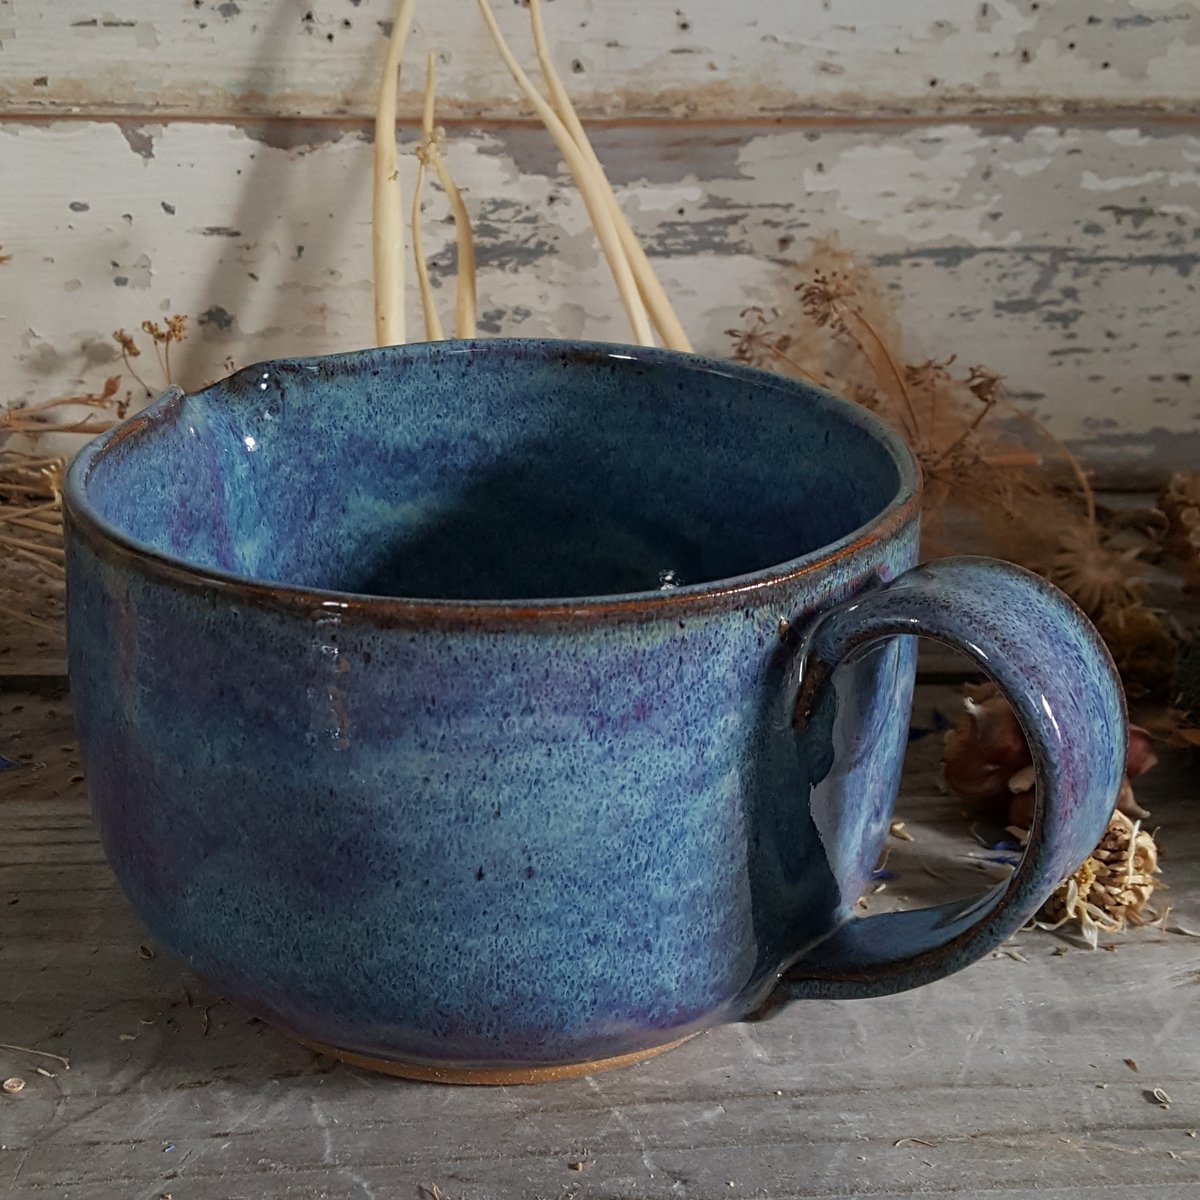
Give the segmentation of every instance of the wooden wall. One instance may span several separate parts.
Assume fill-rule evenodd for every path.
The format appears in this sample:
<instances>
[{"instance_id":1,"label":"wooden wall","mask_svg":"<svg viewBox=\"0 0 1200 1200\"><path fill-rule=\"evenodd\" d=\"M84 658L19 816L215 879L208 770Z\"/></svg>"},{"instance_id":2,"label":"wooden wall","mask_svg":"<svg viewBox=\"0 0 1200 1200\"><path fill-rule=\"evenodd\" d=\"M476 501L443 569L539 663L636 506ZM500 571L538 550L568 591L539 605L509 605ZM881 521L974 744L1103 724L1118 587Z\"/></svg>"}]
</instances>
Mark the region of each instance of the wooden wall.
<instances>
[{"instance_id":1,"label":"wooden wall","mask_svg":"<svg viewBox=\"0 0 1200 1200\"><path fill-rule=\"evenodd\" d=\"M1200 10L1185 0L670 0L550 0L545 7L556 54L620 196L701 350L726 353L726 331L747 304L773 304L790 292L809 238L831 231L869 263L896 302L912 353L986 362L1106 476L1141 479L1200 459ZM0 398L15 403L98 383L115 368L111 330L177 310L193 317L176 378L195 385L263 356L350 348L370 343L370 117L392 0L0 0L0 244L12 260L0 267ZM438 50L449 156L478 226L485 331L624 339L627 331L577 198L543 129L531 121L489 46L472 0L422 0L401 109L412 117L424 51ZM450 267L451 232L439 194L430 199L426 237L439 281ZM497 0L498 17L526 62L531 62L524 9Z\"/></svg>"}]
</instances>

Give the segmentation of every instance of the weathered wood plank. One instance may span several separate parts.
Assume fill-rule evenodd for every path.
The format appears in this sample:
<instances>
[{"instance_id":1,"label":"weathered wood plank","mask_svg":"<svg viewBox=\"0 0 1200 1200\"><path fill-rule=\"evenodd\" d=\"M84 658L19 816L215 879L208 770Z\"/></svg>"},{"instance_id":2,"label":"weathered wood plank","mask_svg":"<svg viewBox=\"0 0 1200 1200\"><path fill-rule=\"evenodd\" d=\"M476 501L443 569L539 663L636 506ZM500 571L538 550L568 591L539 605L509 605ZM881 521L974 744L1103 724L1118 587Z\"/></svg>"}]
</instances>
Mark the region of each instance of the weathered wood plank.
<instances>
[{"instance_id":1,"label":"weathered wood plank","mask_svg":"<svg viewBox=\"0 0 1200 1200\"><path fill-rule=\"evenodd\" d=\"M68 1193L77 1200L178 1196L194 1200L354 1200L414 1196L435 1183L451 1200L527 1196L824 1198L934 1196L986 1200L1192 1200L1200 1183L1200 1045L1190 1033L1200 975L1200 943L1154 930L1116 940L1113 954L1069 950L1047 933L1020 935L1025 962L993 957L934 987L884 1000L796 1005L769 1022L718 1029L639 1069L533 1089L455 1089L402 1083L332 1066L208 994L164 952L149 960L138 949L149 941L110 878L104 887L80 858L80 835L89 825L80 784L55 784L41 771L19 788L0 783L0 835L13 873L0 888L0 1039L66 1055L72 1067L0 1049L0 1074L27 1078L25 1091L0 1103L0 1189L16 1200ZM1138 793L1162 825L1174 913L1185 925L1200 926L1200 836L1190 804L1194 780L1174 758L1145 779ZM971 844L952 808L928 787L937 739L913 743L904 813L917 840L890 861L904 881L927 887L920 863L955 872ZM4 733L52 764L69 740L68 712L61 703L27 695L19 712L0 706ZM918 722L955 699L944 689L922 692ZM1169 1109L1146 1099L1155 1086L1172 1097Z\"/></svg>"},{"instance_id":2,"label":"weathered wood plank","mask_svg":"<svg viewBox=\"0 0 1200 1200\"><path fill-rule=\"evenodd\" d=\"M1200 19L1187 0L1058 0L1053 4L916 0L901 7L874 0L799 5L790 0L762 0L751 6L699 0L647 5L636 0L558 0L546 9L554 51L583 110L595 116L774 117L833 112L854 116L892 112L1069 111L1076 106L1142 105L1183 112L1200 104ZM128 3L108 9L86 0L5 0L0 5L0 112L236 116L368 114L383 53L383 26L394 14L393 0L317 0L313 4L241 0L190 0L174 4ZM440 51L444 116L510 116L525 112L493 51L472 0L420 5L409 63L420 63L427 48ZM500 20L527 63L533 60L525 15L509 3L496 5ZM411 71L402 106L417 112L418 71Z\"/></svg>"},{"instance_id":3,"label":"weathered wood plank","mask_svg":"<svg viewBox=\"0 0 1200 1200\"><path fill-rule=\"evenodd\" d=\"M721 355L745 305L786 302L809 237L832 232L870 264L898 307L912 356L988 363L1091 463L1156 473L1200 459L1195 347L1200 339L1200 308L1195 302L1200 224L1200 135L1184 132L1043 127L1006 130L949 125L905 129L760 130L601 129L596 148L699 348ZM15 402L68 392L120 369L110 332L174 310L192 315L192 337L176 357L177 379L193 386L265 357L353 348L370 342L370 149L360 128L292 126L290 149L260 131L206 124L130 127L81 123L0 127L0 150L7 178L37 182L11 191L0 240L13 260L1 268L6 319L0 325L6 399ZM520 127L455 138L448 153L477 224L483 332L627 340L628 332L581 206L544 132ZM440 195L430 201L426 238L444 308L453 304L446 283L454 246ZM148 353L137 364L154 387L163 379Z\"/></svg>"}]
</instances>

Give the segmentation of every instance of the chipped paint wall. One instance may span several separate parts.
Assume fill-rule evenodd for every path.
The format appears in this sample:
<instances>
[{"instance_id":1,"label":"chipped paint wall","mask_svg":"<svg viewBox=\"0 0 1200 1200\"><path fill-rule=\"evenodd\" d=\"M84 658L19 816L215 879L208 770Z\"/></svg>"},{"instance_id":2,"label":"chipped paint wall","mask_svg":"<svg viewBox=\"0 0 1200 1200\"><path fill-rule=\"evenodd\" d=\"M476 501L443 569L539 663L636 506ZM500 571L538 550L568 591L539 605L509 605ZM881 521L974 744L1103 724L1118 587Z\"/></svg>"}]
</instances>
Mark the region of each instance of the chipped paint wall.
<instances>
[{"instance_id":1,"label":"chipped paint wall","mask_svg":"<svg viewBox=\"0 0 1200 1200\"><path fill-rule=\"evenodd\" d=\"M700 349L722 353L740 309L786 298L808 238L832 231L869 262L896 303L914 355L957 355L996 367L1053 428L1108 474L1150 476L1200 456L1200 304L1200 15L1192 4L1157 0L885 3L881 0L635 3L631 0L555 0L546 7L558 60L594 126L597 149ZM111 330L176 310L192 315L194 331L176 361L177 377L196 384L263 356L361 346L371 340L369 116L391 0L92 2L0 0L0 243L12 261L0 267L0 359L9 403L94 385L116 369ZM471 0L428 0L420 6L410 62L437 46L450 158L478 225L483 328L489 332L625 338L625 326L578 201L545 132L528 121L486 45ZM429 202L426 240L439 284L451 269L452 237L440 195ZM529 47L522 10L504 4L498 13L515 45Z\"/></svg>"}]
</instances>

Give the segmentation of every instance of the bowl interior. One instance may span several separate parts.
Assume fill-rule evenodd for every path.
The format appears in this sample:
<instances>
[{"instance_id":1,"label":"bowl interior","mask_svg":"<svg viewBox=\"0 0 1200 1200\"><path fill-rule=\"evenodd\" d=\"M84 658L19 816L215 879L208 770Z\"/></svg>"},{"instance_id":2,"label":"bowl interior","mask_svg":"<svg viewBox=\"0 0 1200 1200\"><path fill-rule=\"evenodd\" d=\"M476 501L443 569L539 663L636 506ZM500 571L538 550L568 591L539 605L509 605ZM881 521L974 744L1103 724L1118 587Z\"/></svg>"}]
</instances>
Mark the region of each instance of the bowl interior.
<instances>
[{"instance_id":1,"label":"bowl interior","mask_svg":"<svg viewBox=\"0 0 1200 1200\"><path fill-rule=\"evenodd\" d=\"M412 346L250 367L194 395L163 397L144 418L89 448L72 471L68 498L120 538L191 565L266 582L338 592L449 600L480 600L624 595L731 579L803 557L845 540L895 503L906 486L904 454L874 418L812 387L735 366L667 352L550 342L496 341Z\"/></svg>"}]
</instances>

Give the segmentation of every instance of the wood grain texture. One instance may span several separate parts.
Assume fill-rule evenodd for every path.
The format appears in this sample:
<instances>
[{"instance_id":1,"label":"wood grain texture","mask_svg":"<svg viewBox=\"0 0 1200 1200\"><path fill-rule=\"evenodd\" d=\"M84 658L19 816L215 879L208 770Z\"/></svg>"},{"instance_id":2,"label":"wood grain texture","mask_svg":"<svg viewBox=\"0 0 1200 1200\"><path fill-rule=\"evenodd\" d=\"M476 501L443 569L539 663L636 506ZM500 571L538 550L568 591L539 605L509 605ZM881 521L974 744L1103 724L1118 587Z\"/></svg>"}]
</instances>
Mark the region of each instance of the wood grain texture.
<instances>
[{"instance_id":1,"label":"wood grain texture","mask_svg":"<svg viewBox=\"0 0 1200 1200\"><path fill-rule=\"evenodd\" d=\"M867 263L896 304L910 354L985 363L1005 375L1013 392L1095 465L1161 473L1200 458L1196 344L1200 343L1200 135L1154 129L950 126L806 130L643 128L599 129L595 142L622 202L699 349L722 356L730 351L726 331L748 304L788 305L810 237L832 232ZM31 400L96 386L120 368L110 333L175 310L192 316L192 335L176 359L176 378L191 387L268 356L352 349L372 340L369 232L370 146L361 127L294 123L265 130L199 123L158 126L84 122L0 126L0 157L10 178L37 182L9 193L0 239L12 261L2 268L0 344L7 401ZM628 329L578 198L544 132L524 126L452 138L447 153L477 225L481 332L628 340ZM440 194L429 201L426 242L443 312L451 311L452 226ZM137 363L155 388L163 381L150 356ZM408 320L420 329L415 296Z\"/></svg>"},{"instance_id":2,"label":"wood grain texture","mask_svg":"<svg viewBox=\"0 0 1200 1200\"><path fill-rule=\"evenodd\" d=\"M1200 17L1188 0L1062 0L1040 4L1019 0L912 0L902 6L871 0L797 4L792 0L757 0L747 5L695 0L648 4L633 0L557 0L546 8L553 50L586 114L622 117L790 117L819 113L969 113L987 111L1061 112L1085 105L1142 105L1169 112L1194 111L1200 101ZM0 0L0 107L11 112L213 116L369 114L393 0L194 0L97 6L90 0ZM419 8L409 62L419 63L429 48L439 53L444 116L509 117L526 112L491 48L473 0L430 0ZM527 62L532 61L526 16L510 3L499 3L498 17ZM412 72L402 101L416 114L418 79Z\"/></svg>"},{"instance_id":3,"label":"wood grain texture","mask_svg":"<svg viewBox=\"0 0 1200 1200\"><path fill-rule=\"evenodd\" d=\"M1200 942L1155 930L1112 940L1114 953L1080 951L1042 932L1019 935L1023 963L1001 953L934 987L880 1001L801 1003L766 1023L722 1027L641 1068L541 1088L480 1090L408 1084L339 1067L290 1043L211 994L153 944L132 915L104 863L73 766L68 710L60 697L0 698L0 753L28 753L43 767L0 777L0 1039L67 1056L72 1066L0 1049L0 1073L28 1080L20 1096L0 1098L0 1191L15 1200L67 1195L76 1200L286 1200L414 1198L435 1183L450 1200L568 1196L693 1200L935 1196L984 1200L1191 1200L1200 1185L1200 1047L1192 1033L1200 976ZM915 742L903 812L916 839L890 861L909 903L945 895L980 875L961 822L928 785L937 738ZM1200 837L1188 803L1195 780L1174 760L1145 778L1139 794L1162 826L1174 915L1185 926L1200 927ZM956 703L949 691L924 691L917 721ZM1146 1098L1155 1086L1171 1096L1169 1109ZM953 876L949 884L931 880L924 867Z\"/></svg>"}]
</instances>

